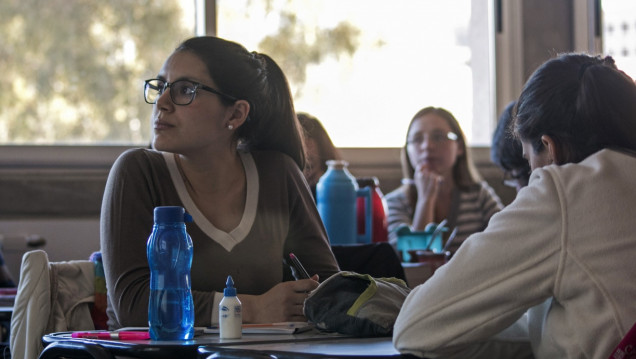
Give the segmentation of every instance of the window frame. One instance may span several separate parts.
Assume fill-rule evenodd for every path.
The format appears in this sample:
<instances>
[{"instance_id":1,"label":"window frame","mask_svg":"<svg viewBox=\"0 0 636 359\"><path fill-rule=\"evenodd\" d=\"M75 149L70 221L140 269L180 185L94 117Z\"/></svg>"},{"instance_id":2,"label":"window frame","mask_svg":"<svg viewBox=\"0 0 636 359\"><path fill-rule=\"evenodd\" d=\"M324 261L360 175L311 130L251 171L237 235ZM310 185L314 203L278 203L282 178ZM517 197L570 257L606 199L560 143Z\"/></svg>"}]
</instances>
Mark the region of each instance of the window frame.
<instances>
[{"instance_id":1,"label":"window frame","mask_svg":"<svg viewBox=\"0 0 636 359\"><path fill-rule=\"evenodd\" d=\"M54 171L58 173L94 173L107 174L115 159L126 149L142 146L126 145L0 145L0 179L8 175L43 176ZM521 0L500 1L489 0L491 8L498 16L506 31L495 33L495 61L496 71L495 107L500 110L519 93L524 80L521 76L524 57L521 35L523 19ZM359 168L363 174L388 168L389 172L395 175L400 162L395 160L400 148L343 148L343 153L355 168ZM577 51L594 50L595 46L600 46L600 39L594 36L594 32L585 26L594 20L595 0L589 0L584 2L574 2L573 14L576 18L574 29L579 35L575 40ZM204 31L209 35L216 34L216 0L196 0L197 6L203 6L207 9L205 13L206 23L205 30L197 24L197 31ZM487 159L488 147L481 147L477 149L481 155L476 158L477 162L485 163ZM0 210L0 217L6 214Z\"/></svg>"}]
</instances>

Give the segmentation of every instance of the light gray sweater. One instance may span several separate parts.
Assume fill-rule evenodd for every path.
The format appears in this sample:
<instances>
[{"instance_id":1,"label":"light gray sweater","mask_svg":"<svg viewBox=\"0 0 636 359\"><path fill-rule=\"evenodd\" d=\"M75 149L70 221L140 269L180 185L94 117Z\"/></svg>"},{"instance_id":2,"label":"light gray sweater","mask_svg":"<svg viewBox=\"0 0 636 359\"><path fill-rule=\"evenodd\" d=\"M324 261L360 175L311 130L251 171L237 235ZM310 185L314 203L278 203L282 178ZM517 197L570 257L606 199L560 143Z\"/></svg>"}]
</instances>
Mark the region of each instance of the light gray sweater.
<instances>
[{"instance_id":1,"label":"light gray sweater","mask_svg":"<svg viewBox=\"0 0 636 359\"><path fill-rule=\"evenodd\" d=\"M602 150L578 164L552 165L533 171L529 185L520 191L515 201L492 218L486 230L469 237L448 264L443 266L425 283L412 291L405 302L396 322L393 340L398 351L432 358L437 356L478 357L479 350L485 358L511 357L512 342L498 341L495 336L527 313L529 337L525 338L536 358L606 358L636 320L636 264L636 218L634 212L636 201L636 157L621 152Z\"/></svg>"}]
</instances>

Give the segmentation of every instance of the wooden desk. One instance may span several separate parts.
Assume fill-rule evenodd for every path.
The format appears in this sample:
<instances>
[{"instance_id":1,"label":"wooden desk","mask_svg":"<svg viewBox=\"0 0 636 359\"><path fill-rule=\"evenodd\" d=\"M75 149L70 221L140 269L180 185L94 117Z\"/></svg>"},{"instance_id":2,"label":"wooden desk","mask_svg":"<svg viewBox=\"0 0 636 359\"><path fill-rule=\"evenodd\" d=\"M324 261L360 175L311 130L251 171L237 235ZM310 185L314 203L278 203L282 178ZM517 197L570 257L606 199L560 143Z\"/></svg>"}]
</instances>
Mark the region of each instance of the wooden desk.
<instances>
[{"instance_id":1,"label":"wooden desk","mask_svg":"<svg viewBox=\"0 0 636 359\"><path fill-rule=\"evenodd\" d=\"M244 334L241 339L220 339L218 334L208 334L196 336L193 340L181 341L155 341L151 340L129 341L90 339L76 339L70 337L70 332L53 333L43 336L43 344L45 348L40 357L42 359L57 358L63 356L76 357L111 358L115 356L138 358L177 358L181 359L194 358L201 358L203 354L199 352L199 348L211 351L218 347L226 350L233 347L243 350L248 346L258 352L260 347L254 345L290 344L286 348L291 351L303 348L303 344L311 342L320 342L322 346L326 345L330 348L342 353L346 346L350 348L358 341L365 345L357 347L358 352L367 353L364 348L369 344L379 340L376 338L353 338L341 335L318 332L316 329L308 332L296 334ZM386 337L381 341L382 353L389 353L397 355L396 351L392 350L391 337ZM333 344L343 340L343 345ZM318 346L312 348L322 348Z\"/></svg>"}]
</instances>

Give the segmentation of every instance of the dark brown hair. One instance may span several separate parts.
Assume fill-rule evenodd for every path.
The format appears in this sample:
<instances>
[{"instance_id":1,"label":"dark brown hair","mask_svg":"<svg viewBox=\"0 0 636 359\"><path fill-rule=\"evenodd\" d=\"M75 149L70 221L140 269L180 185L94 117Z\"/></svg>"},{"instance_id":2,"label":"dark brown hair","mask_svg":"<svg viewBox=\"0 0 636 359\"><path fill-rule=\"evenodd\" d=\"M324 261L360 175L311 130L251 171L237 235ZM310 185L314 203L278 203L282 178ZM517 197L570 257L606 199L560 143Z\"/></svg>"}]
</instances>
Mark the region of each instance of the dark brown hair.
<instances>
[{"instance_id":1,"label":"dark brown hair","mask_svg":"<svg viewBox=\"0 0 636 359\"><path fill-rule=\"evenodd\" d=\"M205 64L219 91L239 99L246 100L250 105L250 111L244 124L234 132L240 147L246 150L276 150L288 155L303 169L305 161L302 137L296 115L288 82L280 67L267 55L248 51L241 44L210 36L191 38L183 42L174 52L190 51L200 58ZM223 97L219 97L228 104L233 100Z\"/></svg>"},{"instance_id":2,"label":"dark brown hair","mask_svg":"<svg viewBox=\"0 0 636 359\"><path fill-rule=\"evenodd\" d=\"M549 135L554 141L564 155L562 163L577 162L604 148L614 148L636 150L636 85L632 79L617 68L612 58L582 54L568 53L549 60L538 68L526 83L517 102L515 121L515 132L524 141L530 142L535 152L541 152L544 147L541 140L542 135Z\"/></svg>"},{"instance_id":3,"label":"dark brown hair","mask_svg":"<svg viewBox=\"0 0 636 359\"><path fill-rule=\"evenodd\" d=\"M343 159L339 151L334 145L325 129L318 119L310 114L299 112L297 116L305 137L313 139L316 143L318 150L318 155L321 165L322 172L326 171L328 167L326 163L327 160L338 160Z\"/></svg>"}]
</instances>

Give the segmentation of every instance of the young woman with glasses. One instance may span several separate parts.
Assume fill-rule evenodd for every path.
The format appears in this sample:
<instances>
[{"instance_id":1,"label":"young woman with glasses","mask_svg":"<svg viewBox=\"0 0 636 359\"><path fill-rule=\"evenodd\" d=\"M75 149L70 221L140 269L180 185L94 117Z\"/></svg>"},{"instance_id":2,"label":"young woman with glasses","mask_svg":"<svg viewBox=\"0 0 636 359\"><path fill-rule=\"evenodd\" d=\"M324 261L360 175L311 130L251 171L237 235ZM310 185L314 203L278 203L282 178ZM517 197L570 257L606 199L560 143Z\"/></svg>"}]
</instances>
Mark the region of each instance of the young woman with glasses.
<instances>
[{"instance_id":1,"label":"young woman with glasses","mask_svg":"<svg viewBox=\"0 0 636 359\"><path fill-rule=\"evenodd\" d=\"M196 37L185 41L170 55L156 77L145 82L144 93L146 102L153 105L152 119L153 129L152 149L134 149L121 154L109 174L103 201L101 223L101 244L109 300L108 309L110 328L148 325L149 270L146 257L146 242L153 227L153 209L157 206L182 206L195 220L186 226L193 241L194 253L191 274L195 313L195 326L207 326L218 322L218 307L227 276L232 275L243 306L243 321L252 323L304 321L303 304L308 292L339 269L302 171L305 161L302 138L286 78L275 62L266 55L248 51L241 45L215 37ZM289 268L283 265L283 257L293 251L313 277L292 282Z\"/></svg>"},{"instance_id":2,"label":"young woman with glasses","mask_svg":"<svg viewBox=\"0 0 636 359\"><path fill-rule=\"evenodd\" d=\"M607 358L636 321L636 267L633 263L636 257L634 205L636 200L636 85L632 79L617 68L612 58L582 54L563 54L547 61L534 72L524 87L517 102L514 127L532 171L528 185L521 189L513 202L492 218L486 230L468 238L450 261L438 270L432 278L409 294L396 321L393 340L398 350L421 357L474 358Z\"/></svg>"},{"instance_id":3,"label":"young woman with glasses","mask_svg":"<svg viewBox=\"0 0 636 359\"><path fill-rule=\"evenodd\" d=\"M439 223L445 219L450 228L457 228L457 234L448 250L455 251L467 236L485 228L491 216L502 208L501 201L490 187L480 179L472 163L464 135L455 117L448 111L442 108L426 107L415 114L410 123L407 132L406 143L402 151L403 185L387 195L389 239L394 244L397 240L397 230L404 225L409 225L413 231L423 231L430 222Z\"/></svg>"}]
</instances>

